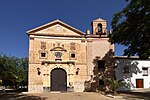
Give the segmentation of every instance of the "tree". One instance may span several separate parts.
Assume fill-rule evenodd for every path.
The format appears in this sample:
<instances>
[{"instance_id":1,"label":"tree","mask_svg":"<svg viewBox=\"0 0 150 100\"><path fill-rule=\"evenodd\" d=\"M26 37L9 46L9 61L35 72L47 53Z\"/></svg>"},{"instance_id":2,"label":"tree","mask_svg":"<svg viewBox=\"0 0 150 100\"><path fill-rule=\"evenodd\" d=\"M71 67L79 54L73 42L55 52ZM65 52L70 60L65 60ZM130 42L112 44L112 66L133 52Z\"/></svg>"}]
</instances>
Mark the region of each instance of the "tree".
<instances>
[{"instance_id":1,"label":"tree","mask_svg":"<svg viewBox=\"0 0 150 100\"><path fill-rule=\"evenodd\" d=\"M26 86L28 83L28 58L27 57L23 58L19 59L19 60L16 73L17 77L16 84L18 86Z\"/></svg>"},{"instance_id":2,"label":"tree","mask_svg":"<svg viewBox=\"0 0 150 100\"><path fill-rule=\"evenodd\" d=\"M15 68L17 65L17 61L16 63L17 59L18 58L12 57L10 57L3 54L0 54L0 78L2 81L3 85L13 85L13 84L15 81L17 77L15 74L16 70L16 68Z\"/></svg>"},{"instance_id":3,"label":"tree","mask_svg":"<svg viewBox=\"0 0 150 100\"><path fill-rule=\"evenodd\" d=\"M28 59L27 57L23 58L11 57L4 54L0 54L0 80L2 80L2 84L4 85L15 86L17 88L19 86L27 86L28 82Z\"/></svg>"},{"instance_id":4,"label":"tree","mask_svg":"<svg viewBox=\"0 0 150 100\"><path fill-rule=\"evenodd\" d=\"M112 34L109 35L109 40L111 43L115 43L123 45L127 47L128 48L124 50L124 55L131 56L137 55L141 58L144 59L148 59L146 58L150 57L150 0L126 0L128 3L126 7L121 11L115 14L114 14L111 25L112 25Z\"/></svg>"}]
</instances>

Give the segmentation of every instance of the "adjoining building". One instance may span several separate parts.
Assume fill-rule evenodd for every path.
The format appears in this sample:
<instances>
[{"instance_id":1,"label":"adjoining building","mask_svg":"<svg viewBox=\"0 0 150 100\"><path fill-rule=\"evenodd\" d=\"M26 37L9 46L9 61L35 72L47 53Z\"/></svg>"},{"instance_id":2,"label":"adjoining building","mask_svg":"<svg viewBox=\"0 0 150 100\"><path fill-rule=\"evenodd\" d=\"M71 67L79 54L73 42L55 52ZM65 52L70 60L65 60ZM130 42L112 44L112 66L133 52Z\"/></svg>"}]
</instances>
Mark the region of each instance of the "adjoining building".
<instances>
[{"instance_id":1,"label":"adjoining building","mask_svg":"<svg viewBox=\"0 0 150 100\"><path fill-rule=\"evenodd\" d=\"M91 91L95 91L101 89L108 89L107 84L105 84L104 79L106 77L114 77L113 71L114 63L113 55L114 53L114 45L109 44L106 29L106 20L99 18L92 21L92 34L89 30L85 33L59 20L56 20L38 27L27 31L29 38L29 77L28 92L39 92L62 91L72 91L76 92Z\"/></svg>"},{"instance_id":2,"label":"adjoining building","mask_svg":"<svg viewBox=\"0 0 150 100\"><path fill-rule=\"evenodd\" d=\"M127 87L121 87L117 90L121 91L130 90L135 90L143 88L150 88L150 59L146 60L142 60L135 56L130 57L122 56L116 56L115 59L116 60L116 64L115 75L117 80L124 80Z\"/></svg>"}]
</instances>

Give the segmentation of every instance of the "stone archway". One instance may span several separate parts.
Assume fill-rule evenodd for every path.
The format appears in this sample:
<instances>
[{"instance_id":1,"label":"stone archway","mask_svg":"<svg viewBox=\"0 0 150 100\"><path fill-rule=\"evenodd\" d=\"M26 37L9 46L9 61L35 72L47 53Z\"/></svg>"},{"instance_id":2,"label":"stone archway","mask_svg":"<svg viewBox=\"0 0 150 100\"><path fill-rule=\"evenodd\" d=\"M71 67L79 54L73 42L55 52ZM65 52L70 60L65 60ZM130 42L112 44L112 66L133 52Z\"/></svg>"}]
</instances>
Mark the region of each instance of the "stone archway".
<instances>
[{"instance_id":1,"label":"stone archway","mask_svg":"<svg viewBox=\"0 0 150 100\"><path fill-rule=\"evenodd\" d=\"M65 70L61 68L56 68L52 70L51 73L51 91L67 91L67 74Z\"/></svg>"}]
</instances>

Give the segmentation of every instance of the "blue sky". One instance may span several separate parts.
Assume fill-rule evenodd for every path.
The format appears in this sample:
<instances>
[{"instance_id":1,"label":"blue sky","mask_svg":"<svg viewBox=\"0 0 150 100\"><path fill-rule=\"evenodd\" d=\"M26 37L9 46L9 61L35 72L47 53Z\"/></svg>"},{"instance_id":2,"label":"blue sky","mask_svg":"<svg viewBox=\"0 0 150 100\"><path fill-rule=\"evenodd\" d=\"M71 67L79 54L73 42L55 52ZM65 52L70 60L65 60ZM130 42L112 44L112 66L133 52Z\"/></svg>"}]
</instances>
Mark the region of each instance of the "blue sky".
<instances>
[{"instance_id":1,"label":"blue sky","mask_svg":"<svg viewBox=\"0 0 150 100\"><path fill-rule=\"evenodd\" d=\"M100 17L106 20L108 25L107 29L109 30L111 28L110 24L114 13L119 11L126 6L127 3L123 0L0 0L0 48L0 52L13 56L22 57L28 56L28 37L25 32L36 27L57 19L59 19L64 22L84 32L86 32L87 29L91 28L91 21ZM122 46L115 45L115 55L122 55L124 47Z\"/></svg>"}]
</instances>

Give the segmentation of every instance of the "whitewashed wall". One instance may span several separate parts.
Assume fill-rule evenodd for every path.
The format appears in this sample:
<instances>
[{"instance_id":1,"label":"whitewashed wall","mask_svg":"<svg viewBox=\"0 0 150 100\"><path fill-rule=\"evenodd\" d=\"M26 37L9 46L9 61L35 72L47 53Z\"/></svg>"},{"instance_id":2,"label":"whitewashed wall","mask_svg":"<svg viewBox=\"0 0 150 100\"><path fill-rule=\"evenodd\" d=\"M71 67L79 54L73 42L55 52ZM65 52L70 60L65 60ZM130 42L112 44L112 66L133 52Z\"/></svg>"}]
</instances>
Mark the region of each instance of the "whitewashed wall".
<instances>
[{"instance_id":1,"label":"whitewashed wall","mask_svg":"<svg viewBox=\"0 0 150 100\"><path fill-rule=\"evenodd\" d=\"M116 59L116 63L117 67L115 70L115 75L117 79L117 80L121 80L123 79L129 87L129 89L134 90L138 89L136 87L136 79L143 79L143 82L144 88L150 88L150 60L141 60L129 59L125 58L127 59ZM143 76L143 72L142 68L144 67L148 67L148 76ZM123 67L125 67L126 66L130 66L130 72L128 74L123 72ZM124 87L121 87L117 90L128 90L128 89Z\"/></svg>"}]
</instances>

